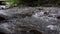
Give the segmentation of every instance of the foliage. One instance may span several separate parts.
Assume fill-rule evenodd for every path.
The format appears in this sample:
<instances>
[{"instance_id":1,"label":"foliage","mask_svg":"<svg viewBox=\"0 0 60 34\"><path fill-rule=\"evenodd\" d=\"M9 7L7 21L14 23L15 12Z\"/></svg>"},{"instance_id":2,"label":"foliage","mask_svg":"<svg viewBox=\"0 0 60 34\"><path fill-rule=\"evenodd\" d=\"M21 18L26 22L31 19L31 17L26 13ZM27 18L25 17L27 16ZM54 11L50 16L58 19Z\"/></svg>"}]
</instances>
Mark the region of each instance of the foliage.
<instances>
[{"instance_id":1,"label":"foliage","mask_svg":"<svg viewBox=\"0 0 60 34\"><path fill-rule=\"evenodd\" d=\"M8 0L10 1L6 2L6 5L11 6L15 5L15 4L19 3L19 0Z\"/></svg>"},{"instance_id":2,"label":"foliage","mask_svg":"<svg viewBox=\"0 0 60 34\"><path fill-rule=\"evenodd\" d=\"M11 0L8 2L6 2L6 5L12 6L16 4L27 6L39 6L45 4L52 6L53 5L57 5L55 4L60 5L60 0Z\"/></svg>"}]
</instances>

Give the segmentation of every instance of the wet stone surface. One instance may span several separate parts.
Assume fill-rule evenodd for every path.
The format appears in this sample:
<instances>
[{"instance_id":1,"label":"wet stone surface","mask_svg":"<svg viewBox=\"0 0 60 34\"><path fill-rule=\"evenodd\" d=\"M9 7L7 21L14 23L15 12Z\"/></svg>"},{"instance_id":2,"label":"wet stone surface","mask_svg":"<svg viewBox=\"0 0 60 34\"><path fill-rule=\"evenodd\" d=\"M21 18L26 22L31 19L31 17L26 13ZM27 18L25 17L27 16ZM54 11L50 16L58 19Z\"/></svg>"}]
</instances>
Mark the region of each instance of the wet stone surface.
<instances>
[{"instance_id":1,"label":"wet stone surface","mask_svg":"<svg viewBox=\"0 0 60 34\"><path fill-rule=\"evenodd\" d=\"M26 7L24 8L15 8L4 10L0 10L0 15L1 13L0 17L4 16L5 19L6 17L6 20L1 21L0 27L1 33L4 32L2 33L11 34L60 34L60 8L54 7L32 7L34 8L30 7ZM1 15L2 15L3 16L1 16Z\"/></svg>"}]
</instances>

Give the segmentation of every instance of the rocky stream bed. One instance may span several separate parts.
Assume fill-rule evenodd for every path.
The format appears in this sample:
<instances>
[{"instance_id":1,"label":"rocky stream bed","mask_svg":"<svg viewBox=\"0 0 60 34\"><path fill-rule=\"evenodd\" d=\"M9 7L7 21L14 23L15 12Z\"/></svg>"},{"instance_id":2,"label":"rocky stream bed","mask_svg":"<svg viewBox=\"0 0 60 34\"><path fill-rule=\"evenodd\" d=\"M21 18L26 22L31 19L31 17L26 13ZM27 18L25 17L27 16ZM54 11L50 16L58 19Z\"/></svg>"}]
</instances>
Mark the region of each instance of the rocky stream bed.
<instances>
[{"instance_id":1,"label":"rocky stream bed","mask_svg":"<svg viewBox=\"0 0 60 34\"><path fill-rule=\"evenodd\" d=\"M0 10L0 33L3 34L60 34L60 8L56 7L30 7L20 8L16 7L14 8L2 10Z\"/></svg>"}]
</instances>

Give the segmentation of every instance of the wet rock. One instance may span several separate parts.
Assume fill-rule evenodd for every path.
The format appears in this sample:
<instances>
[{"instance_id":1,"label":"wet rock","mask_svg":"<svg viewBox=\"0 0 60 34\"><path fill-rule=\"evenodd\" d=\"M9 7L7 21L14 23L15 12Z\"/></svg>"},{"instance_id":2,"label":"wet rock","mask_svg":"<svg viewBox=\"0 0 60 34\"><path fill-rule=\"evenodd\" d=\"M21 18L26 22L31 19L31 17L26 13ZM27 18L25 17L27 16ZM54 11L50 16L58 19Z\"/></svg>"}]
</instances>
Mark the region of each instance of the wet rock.
<instances>
[{"instance_id":1,"label":"wet rock","mask_svg":"<svg viewBox=\"0 0 60 34\"><path fill-rule=\"evenodd\" d=\"M0 17L0 21L2 21L6 19L4 17Z\"/></svg>"},{"instance_id":2,"label":"wet rock","mask_svg":"<svg viewBox=\"0 0 60 34\"><path fill-rule=\"evenodd\" d=\"M38 8L38 10L44 10L42 8Z\"/></svg>"},{"instance_id":3,"label":"wet rock","mask_svg":"<svg viewBox=\"0 0 60 34\"><path fill-rule=\"evenodd\" d=\"M44 15L49 15L49 12L44 12Z\"/></svg>"},{"instance_id":4,"label":"wet rock","mask_svg":"<svg viewBox=\"0 0 60 34\"><path fill-rule=\"evenodd\" d=\"M1 32L0 33L1 34L5 34L7 33Z\"/></svg>"},{"instance_id":5,"label":"wet rock","mask_svg":"<svg viewBox=\"0 0 60 34\"><path fill-rule=\"evenodd\" d=\"M55 17L58 19L60 19L60 16Z\"/></svg>"},{"instance_id":6,"label":"wet rock","mask_svg":"<svg viewBox=\"0 0 60 34\"><path fill-rule=\"evenodd\" d=\"M6 5L0 5L0 10L4 10L10 8L10 6L6 6L8 5L4 6Z\"/></svg>"},{"instance_id":7,"label":"wet rock","mask_svg":"<svg viewBox=\"0 0 60 34\"><path fill-rule=\"evenodd\" d=\"M31 30L30 33L32 32L34 34L43 34L43 33L35 30Z\"/></svg>"}]
</instances>

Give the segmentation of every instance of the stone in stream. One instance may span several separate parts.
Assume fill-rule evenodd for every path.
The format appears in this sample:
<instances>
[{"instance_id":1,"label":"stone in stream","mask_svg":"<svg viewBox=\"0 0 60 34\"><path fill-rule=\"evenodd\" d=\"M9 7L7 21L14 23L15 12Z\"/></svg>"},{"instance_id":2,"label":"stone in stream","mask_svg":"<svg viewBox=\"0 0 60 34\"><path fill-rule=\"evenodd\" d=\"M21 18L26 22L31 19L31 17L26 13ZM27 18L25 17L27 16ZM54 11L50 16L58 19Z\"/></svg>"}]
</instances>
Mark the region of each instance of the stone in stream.
<instances>
[{"instance_id":1,"label":"stone in stream","mask_svg":"<svg viewBox=\"0 0 60 34\"><path fill-rule=\"evenodd\" d=\"M55 17L58 19L60 19L60 16Z\"/></svg>"},{"instance_id":2,"label":"stone in stream","mask_svg":"<svg viewBox=\"0 0 60 34\"><path fill-rule=\"evenodd\" d=\"M4 32L0 32L0 34L6 34Z\"/></svg>"},{"instance_id":3,"label":"stone in stream","mask_svg":"<svg viewBox=\"0 0 60 34\"><path fill-rule=\"evenodd\" d=\"M0 21L7 20L3 17L0 17Z\"/></svg>"}]
</instances>

